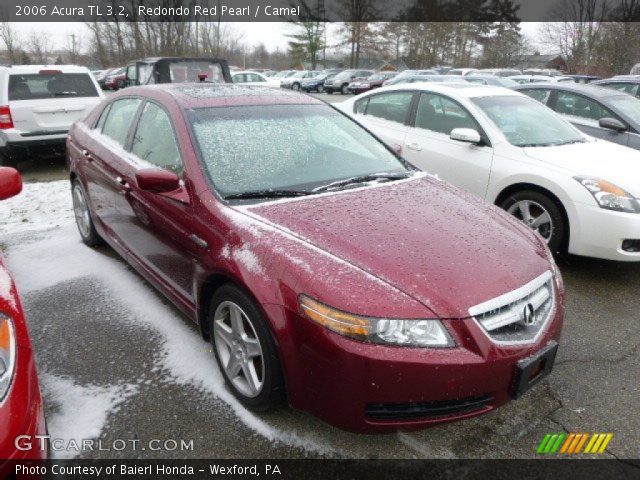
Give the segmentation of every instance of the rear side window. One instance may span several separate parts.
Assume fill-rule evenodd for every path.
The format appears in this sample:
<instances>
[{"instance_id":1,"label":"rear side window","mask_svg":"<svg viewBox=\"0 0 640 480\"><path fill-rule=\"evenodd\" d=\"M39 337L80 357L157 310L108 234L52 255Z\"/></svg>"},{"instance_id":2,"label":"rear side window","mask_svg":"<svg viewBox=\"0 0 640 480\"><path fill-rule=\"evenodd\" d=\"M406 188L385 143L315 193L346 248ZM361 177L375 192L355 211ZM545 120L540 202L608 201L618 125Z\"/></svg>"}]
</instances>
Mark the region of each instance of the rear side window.
<instances>
[{"instance_id":1,"label":"rear side window","mask_svg":"<svg viewBox=\"0 0 640 480\"><path fill-rule=\"evenodd\" d=\"M10 101L39 99L73 97L95 97L99 96L98 92L88 73L58 73L52 74L48 73L46 74L36 74L10 75L9 80L9 88L8 97Z\"/></svg>"},{"instance_id":2,"label":"rear side window","mask_svg":"<svg viewBox=\"0 0 640 480\"><path fill-rule=\"evenodd\" d=\"M105 121L102 133L106 135L117 142L121 145L125 144L133 120L136 112L141 102L141 99L127 98L113 102Z\"/></svg>"},{"instance_id":3,"label":"rear side window","mask_svg":"<svg viewBox=\"0 0 640 480\"><path fill-rule=\"evenodd\" d=\"M166 112L160 107L154 103L148 102L145 106L137 127L132 146L132 153L145 160L159 167L171 170L178 174L182 174L182 165L176 139L171 122Z\"/></svg>"},{"instance_id":4,"label":"rear side window","mask_svg":"<svg viewBox=\"0 0 640 480\"><path fill-rule=\"evenodd\" d=\"M530 90L520 90L521 92L534 99L546 105L548 100L550 96L551 91L548 89L532 89Z\"/></svg>"},{"instance_id":5,"label":"rear side window","mask_svg":"<svg viewBox=\"0 0 640 480\"><path fill-rule=\"evenodd\" d=\"M413 92L392 92L388 93L380 94L369 97L369 101L365 114L391 121L399 123L403 123L406 121L413 95Z\"/></svg>"}]
</instances>

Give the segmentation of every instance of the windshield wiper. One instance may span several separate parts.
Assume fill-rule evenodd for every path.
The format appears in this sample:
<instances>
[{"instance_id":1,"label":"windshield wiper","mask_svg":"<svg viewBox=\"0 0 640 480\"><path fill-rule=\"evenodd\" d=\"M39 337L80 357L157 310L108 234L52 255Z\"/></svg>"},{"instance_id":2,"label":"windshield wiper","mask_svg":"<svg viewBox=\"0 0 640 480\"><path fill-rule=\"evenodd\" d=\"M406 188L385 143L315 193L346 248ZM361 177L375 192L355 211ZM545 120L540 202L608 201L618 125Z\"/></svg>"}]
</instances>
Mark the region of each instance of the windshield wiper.
<instances>
[{"instance_id":1,"label":"windshield wiper","mask_svg":"<svg viewBox=\"0 0 640 480\"><path fill-rule=\"evenodd\" d=\"M284 198L308 195L312 192L300 190L272 189L266 189L262 190L259 190L230 194L224 197L225 200L242 199L274 198Z\"/></svg>"},{"instance_id":2,"label":"windshield wiper","mask_svg":"<svg viewBox=\"0 0 640 480\"><path fill-rule=\"evenodd\" d=\"M382 173L377 173L358 176L351 177L344 179L332 182L328 184L317 187L312 190L313 193L324 192L332 189L350 185L353 184L369 182L379 180L395 180L407 178L412 174L408 172L398 173L380 172Z\"/></svg>"}]
</instances>

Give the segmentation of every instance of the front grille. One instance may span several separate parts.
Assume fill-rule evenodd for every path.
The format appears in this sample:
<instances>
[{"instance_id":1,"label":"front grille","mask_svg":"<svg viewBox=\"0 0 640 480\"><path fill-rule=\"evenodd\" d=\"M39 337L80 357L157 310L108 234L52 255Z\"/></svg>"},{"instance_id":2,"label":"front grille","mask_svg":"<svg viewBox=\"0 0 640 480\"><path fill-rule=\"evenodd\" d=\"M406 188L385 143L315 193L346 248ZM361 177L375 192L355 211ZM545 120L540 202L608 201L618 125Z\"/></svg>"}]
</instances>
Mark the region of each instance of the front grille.
<instances>
[{"instance_id":1,"label":"front grille","mask_svg":"<svg viewBox=\"0 0 640 480\"><path fill-rule=\"evenodd\" d=\"M469 311L470 315L476 320L491 339L497 343L530 343L536 340L539 335L544 329L554 310L554 291L552 273L547 271L526 285L506 294L473 307Z\"/></svg>"},{"instance_id":2,"label":"front grille","mask_svg":"<svg viewBox=\"0 0 640 480\"><path fill-rule=\"evenodd\" d=\"M469 397L461 399L426 402L400 403L371 403L366 405L365 412L366 417L377 420L410 420L415 419L440 417L463 414L483 409L488 406L493 399L490 395L481 395L483 396Z\"/></svg>"}]
</instances>

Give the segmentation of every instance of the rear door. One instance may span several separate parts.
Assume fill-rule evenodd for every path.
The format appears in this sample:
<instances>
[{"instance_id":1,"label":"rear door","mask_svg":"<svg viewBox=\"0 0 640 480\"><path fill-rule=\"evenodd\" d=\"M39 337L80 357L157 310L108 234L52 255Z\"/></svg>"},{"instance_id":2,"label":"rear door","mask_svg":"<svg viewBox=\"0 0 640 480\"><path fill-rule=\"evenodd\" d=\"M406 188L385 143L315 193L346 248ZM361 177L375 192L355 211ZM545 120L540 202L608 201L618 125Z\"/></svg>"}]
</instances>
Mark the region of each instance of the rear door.
<instances>
[{"instance_id":1,"label":"rear door","mask_svg":"<svg viewBox=\"0 0 640 480\"><path fill-rule=\"evenodd\" d=\"M407 123L409 119L414 92L407 90L387 92L367 96L355 103L355 113L357 119L397 152L401 152L407 132Z\"/></svg>"},{"instance_id":2,"label":"rear door","mask_svg":"<svg viewBox=\"0 0 640 480\"><path fill-rule=\"evenodd\" d=\"M59 70L41 70L37 73L21 74L10 74L9 78L8 93L9 104L15 128L21 132L21 136L26 140L55 135L63 135L67 133L72 123L84 117L102 98L96 83L89 73L64 73Z\"/></svg>"},{"instance_id":3,"label":"rear door","mask_svg":"<svg viewBox=\"0 0 640 480\"><path fill-rule=\"evenodd\" d=\"M90 132L89 141L80 147L85 151L84 171L82 177L86 179L88 193L94 212L113 240L123 247L121 238L123 225L122 218L119 212L122 208L126 186L122 177L128 173L127 153L124 148L130 136L133 121L141 104L141 99L134 97L129 97L116 100L110 104L108 108L104 110L95 129Z\"/></svg>"}]
</instances>

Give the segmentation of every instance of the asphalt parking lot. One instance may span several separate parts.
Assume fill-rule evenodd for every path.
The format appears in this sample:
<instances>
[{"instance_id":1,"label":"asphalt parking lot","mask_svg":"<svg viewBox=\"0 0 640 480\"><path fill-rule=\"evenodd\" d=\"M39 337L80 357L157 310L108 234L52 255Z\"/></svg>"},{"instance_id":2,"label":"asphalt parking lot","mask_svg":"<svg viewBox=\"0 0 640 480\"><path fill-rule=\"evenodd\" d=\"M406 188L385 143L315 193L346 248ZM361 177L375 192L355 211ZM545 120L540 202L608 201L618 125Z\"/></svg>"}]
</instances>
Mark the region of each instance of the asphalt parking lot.
<instances>
[{"instance_id":1,"label":"asphalt parking lot","mask_svg":"<svg viewBox=\"0 0 640 480\"><path fill-rule=\"evenodd\" d=\"M417 432L370 436L355 435L335 429L309 415L286 408L267 414L253 415L242 408L225 389L209 346L200 339L196 328L106 246L93 250L81 244L72 219L70 195L65 208L64 160L39 163L35 159L21 165L26 183L25 195L6 202L0 209L0 247L5 253L21 293L37 357L51 433L55 438L99 438L106 449L81 452L80 457L279 458L328 456L346 458L536 458L535 450L545 434L552 432L611 432L615 435L603 456L621 459L637 459L640 455L640 351L640 299L637 292L640 281L640 266L573 257L558 260L567 288L567 312L561 345L553 374L522 398L482 417ZM193 441L188 449L151 450L149 440ZM42 193L50 190L61 205L48 207ZM348 97L324 94L318 96L333 103ZM118 438L128 441L124 450L111 449ZM2 215L25 216L3 224ZM31 209L46 209L44 215L31 216ZM59 451L55 456L74 456L75 451ZM32 219L46 217L42 225L34 224Z\"/></svg>"}]
</instances>

